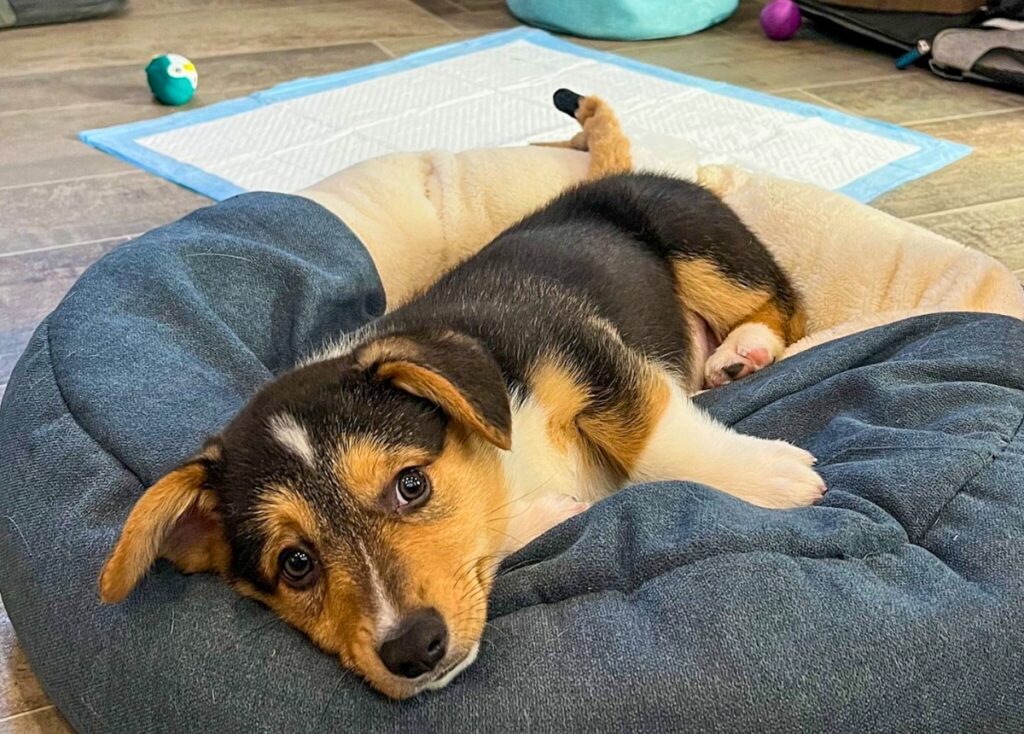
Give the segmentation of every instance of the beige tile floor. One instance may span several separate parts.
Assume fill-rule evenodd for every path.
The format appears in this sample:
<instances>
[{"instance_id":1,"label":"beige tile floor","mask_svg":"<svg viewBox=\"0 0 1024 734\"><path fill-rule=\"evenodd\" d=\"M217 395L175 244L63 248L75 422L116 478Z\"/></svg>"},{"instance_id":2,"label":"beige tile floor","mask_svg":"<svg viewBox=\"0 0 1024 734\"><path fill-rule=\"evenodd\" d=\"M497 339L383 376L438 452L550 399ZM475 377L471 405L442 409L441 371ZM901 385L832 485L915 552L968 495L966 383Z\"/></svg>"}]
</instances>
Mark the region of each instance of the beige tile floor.
<instances>
[{"instance_id":1,"label":"beige tile floor","mask_svg":"<svg viewBox=\"0 0 1024 734\"><path fill-rule=\"evenodd\" d=\"M157 116L166 111L151 102L140 71L152 54L172 50L194 58L202 76L201 89L191 106L208 104L301 76L343 70L514 25L501 0L133 0L131 11L117 17L69 25L0 31L0 339L0 391L30 332L89 263L129 237L183 215L207 200L84 146L75 138L79 130ZM719 27L691 37L644 43L587 42L646 62L898 123L975 147L975 154L933 175L900 188L875 202L879 208L985 250L1024 276L1024 96L941 81L918 69L898 73L886 56L830 42L809 28L788 43L765 40L757 27L758 0L744 0L737 15ZM0 606L0 732L66 732L67 727L36 682Z\"/></svg>"}]
</instances>

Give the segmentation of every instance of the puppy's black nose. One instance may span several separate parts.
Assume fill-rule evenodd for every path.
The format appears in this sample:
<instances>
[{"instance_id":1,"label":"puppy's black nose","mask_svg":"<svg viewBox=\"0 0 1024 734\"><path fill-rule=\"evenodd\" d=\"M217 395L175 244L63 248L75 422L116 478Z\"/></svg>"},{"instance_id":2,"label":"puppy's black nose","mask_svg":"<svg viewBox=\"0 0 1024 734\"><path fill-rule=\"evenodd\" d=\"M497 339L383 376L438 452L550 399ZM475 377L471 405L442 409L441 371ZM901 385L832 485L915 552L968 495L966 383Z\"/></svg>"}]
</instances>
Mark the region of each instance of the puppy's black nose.
<instances>
[{"instance_id":1,"label":"puppy's black nose","mask_svg":"<svg viewBox=\"0 0 1024 734\"><path fill-rule=\"evenodd\" d=\"M396 634L384 642L378 650L378 655L389 671L396 675L408 678L415 678L435 668L439 661L443 659L447 651L448 632L442 617L434 608L417 610L403 621Z\"/></svg>"}]
</instances>

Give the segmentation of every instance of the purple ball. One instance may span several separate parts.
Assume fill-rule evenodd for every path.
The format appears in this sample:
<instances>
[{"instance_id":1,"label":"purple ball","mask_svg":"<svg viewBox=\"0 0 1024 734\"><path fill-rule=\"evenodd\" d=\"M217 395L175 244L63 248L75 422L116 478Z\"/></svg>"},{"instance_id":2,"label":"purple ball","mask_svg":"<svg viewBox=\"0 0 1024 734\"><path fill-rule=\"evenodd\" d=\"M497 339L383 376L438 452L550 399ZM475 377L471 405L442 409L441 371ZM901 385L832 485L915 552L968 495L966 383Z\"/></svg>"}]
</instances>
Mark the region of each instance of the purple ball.
<instances>
[{"instance_id":1,"label":"purple ball","mask_svg":"<svg viewBox=\"0 0 1024 734\"><path fill-rule=\"evenodd\" d=\"M799 29L802 21L800 10L792 0L773 0L762 9L760 16L760 23L766 35L773 40L786 40L794 36Z\"/></svg>"}]
</instances>

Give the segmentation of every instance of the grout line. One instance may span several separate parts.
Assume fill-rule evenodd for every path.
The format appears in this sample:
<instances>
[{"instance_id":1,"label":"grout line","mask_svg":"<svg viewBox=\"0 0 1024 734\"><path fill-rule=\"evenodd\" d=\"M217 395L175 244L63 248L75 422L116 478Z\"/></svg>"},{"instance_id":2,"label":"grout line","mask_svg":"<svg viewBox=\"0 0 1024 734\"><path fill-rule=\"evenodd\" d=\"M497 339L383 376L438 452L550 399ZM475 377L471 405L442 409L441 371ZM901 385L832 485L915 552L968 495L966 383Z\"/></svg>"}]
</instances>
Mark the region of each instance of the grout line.
<instances>
[{"instance_id":1,"label":"grout line","mask_svg":"<svg viewBox=\"0 0 1024 734\"><path fill-rule=\"evenodd\" d=\"M428 16L432 19L441 22L451 30L457 32L460 30L446 21L443 17L435 15L415 3L411 0L404 0L405 4L409 7L413 9L418 13L422 13Z\"/></svg>"},{"instance_id":2,"label":"grout line","mask_svg":"<svg viewBox=\"0 0 1024 734\"><path fill-rule=\"evenodd\" d=\"M240 55L256 55L292 51L304 51L315 50L322 47L323 43L283 45L268 44L261 47L254 42L251 47L247 46L228 52L217 53L213 52L207 53L198 58L223 60ZM4 73L0 65L0 85L6 80L35 75L54 74L58 75L75 72L95 72L113 66L128 66L130 61L117 61L107 64L86 64L79 66L63 67L58 64L31 71L17 71L13 73ZM371 43L369 38L345 38L329 45L334 46L364 43ZM404 33L393 36L393 38L418 38L437 34L429 30L417 33ZM438 17L428 13L429 18L440 22L450 31L457 33L466 33L466 31L456 28ZM410 1L409 6L423 13L427 13ZM89 23L88 19L75 24ZM482 35L487 31L480 31L476 35ZM30 26L24 30L34 29ZM35 26L38 28L47 26Z\"/></svg>"},{"instance_id":3,"label":"grout line","mask_svg":"<svg viewBox=\"0 0 1024 734\"><path fill-rule=\"evenodd\" d=\"M463 30L450 23L441 16L433 16L439 21L443 23L451 32L456 33L464 33L467 32Z\"/></svg>"},{"instance_id":4,"label":"grout line","mask_svg":"<svg viewBox=\"0 0 1024 734\"><path fill-rule=\"evenodd\" d=\"M133 168L126 170L94 174L64 178L39 181L20 184L13 184L0 186L0 191L7 191L31 187L72 182L114 177L145 173L142 169Z\"/></svg>"},{"instance_id":5,"label":"grout line","mask_svg":"<svg viewBox=\"0 0 1024 734\"><path fill-rule=\"evenodd\" d=\"M465 32L450 23L442 16L435 15L426 10L410 0L405 0L406 4L420 12L424 13L431 18L444 24L447 28L456 33Z\"/></svg>"},{"instance_id":6,"label":"grout line","mask_svg":"<svg viewBox=\"0 0 1024 734\"><path fill-rule=\"evenodd\" d=\"M220 62L230 61L235 56L258 56L267 53L286 53L290 51L306 51L324 49L333 49L348 46L373 45L377 42L367 39L360 39L309 47L299 46L267 51L245 51L219 55L215 54L203 56L196 61L201 64L205 59ZM139 94L126 92L126 96L68 105L56 105L8 110L0 110L0 118L27 113L66 110L77 110L82 108L119 103L130 103L139 99ZM111 69L137 69L137 65L128 63L116 63L105 66L95 67L85 67L65 70L32 72L10 76L0 76L0 85L13 81L34 77L57 75L78 72L93 72ZM225 87L215 90L218 93L233 92L239 90L255 90L267 88L263 86L242 85ZM416 37L408 35L398 37Z\"/></svg>"},{"instance_id":7,"label":"grout line","mask_svg":"<svg viewBox=\"0 0 1024 734\"><path fill-rule=\"evenodd\" d=\"M881 81L891 79L899 74L899 71L884 75L867 77L855 79L800 86L775 88L768 90L771 93L800 90L806 91L816 89L824 89L859 84L869 82Z\"/></svg>"},{"instance_id":8,"label":"grout line","mask_svg":"<svg viewBox=\"0 0 1024 734\"><path fill-rule=\"evenodd\" d=\"M993 116L1019 112L1024 110L1024 106L1013 107L987 111L961 114L935 118L927 118L919 120L914 120L898 123L901 125L922 125L976 118L988 116Z\"/></svg>"},{"instance_id":9,"label":"grout line","mask_svg":"<svg viewBox=\"0 0 1024 734\"><path fill-rule=\"evenodd\" d=\"M85 108L94 107L108 104L131 101L135 97L126 97L113 100L104 100L91 102L87 102L71 105L55 105L32 108L28 108L0 111L0 119L7 117L12 117L17 115L40 112L69 111L76 111Z\"/></svg>"},{"instance_id":10,"label":"grout line","mask_svg":"<svg viewBox=\"0 0 1024 734\"><path fill-rule=\"evenodd\" d=\"M794 91L798 91L820 104L832 109L848 114L852 114L843 107L817 95L805 88L800 88Z\"/></svg>"},{"instance_id":11,"label":"grout line","mask_svg":"<svg viewBox=\"0 0 1024 734\"><path fill-rule=\"evenodd\" d=\"M18 719L50 710L55 709L54 705L50 704L33 710L19 713L6 718L0 719L0 724L12 722Z\"/></svg>"},{"instance_id":12,"label":"grout line","mask_svg":"<svg viewBox=\"0 0 1024 734\"><path fill-rule=\"evenodd\" d=\"M0 118L43 112L72 111L88 108L112 105L130 104L138 100L138 93L112 99L82 103L74 105L59 105L4 111L0 111ZM235 95L249 94L267 89L281 83L285 83L295 78L284 78L279 82L269 82L265 85L257 86L250 85L226 86L212 90L214 95ZM194 106L181 108L177 112L188 112L234 98L226 96L221 99L211 100ZM156 119L171 113L163 111L153 117L142 117L128 122L138 122ZM386 54L390 53L376 41L358 42L358 45L373 45ZM358 69L365 65L361 65L340 70L347 71ZM312 47L298 50L313 50L326 47ZM196 98L197 102L202 102L202 98ZM357 44L336 44L340 46ZM326 70L323 74L332 73ZM114 125L122 123L110 123Z\"/></svg>"},{"instance_id":13,"label":"grout line","mask_svg":"<svg viewBox=\"0 0 1024 734\"><path fill-rule=\"evenodd\" d=\"M913 215L901 218L907 221L918 221L939 215L950 214L954 214L996 205L1004 205L1008 203L1019 202L1024 203L1024 197L1010 197L1010 198L994 200L965 206L952 208L921 214Z\"/></svg>"},{"instance_id":14,"label":"grout line","mask_svg":"<svg viewBox=\"0 0 1024 734\"><path fill-rule=\"evenodd\" d=\"M277 7L300 8L311 6L342 5L342 2L323 3L316 0L293 0L285 5L276 3L256 4L249 6L244 5L236 6L223 6L217 10L232 10L271 9ZM163 16L179 16L186 13L195 12L195 8L187 7L176 8L170 7L165 9L132 13L133 17L158 19ZM96 20L103 20L102 16Z\"/></svg>"},{"instance_id":15,"label":"grout line","mask_svg":"<svg viewBox=\"0 0 1024 734\"><path fill-rule=\"evenodd\" d=\"M600 50L619 55L625 55L627 52L661 48L674 45L680 40L677 38L669 39L657 39L649 41L643 41L638 45L633 45L622 48L618 48L614 46L600 47ZM702 58L701 62L712 60ZM639 42L631 41L626 42L636 44Z\"/></svg>"},{"instance_id":16,"label":"grout line","mask_svg":"<svg viewBox=\"0 0 1024 734\"><path fill-rule=\"evenodd\" d=\"M398 58L395 53L390 50L379 41L374 39L371 43L373 45L390 59L394 59Z\"/></svg>"},{"instance_id":17,"label":"grout line","mask_svg":"<svg viewBox=\"0 0 1024 734\"><path fill-rule=\"evenodd\" d=\"M15 251L13 252L0 253L0 261L4 258L18 256L33 254L71 248L73 247L97 244L118 240L130 240L141 236L145 232L138 232L95 239L41 247Z\"/></svg>"}]
</instances>

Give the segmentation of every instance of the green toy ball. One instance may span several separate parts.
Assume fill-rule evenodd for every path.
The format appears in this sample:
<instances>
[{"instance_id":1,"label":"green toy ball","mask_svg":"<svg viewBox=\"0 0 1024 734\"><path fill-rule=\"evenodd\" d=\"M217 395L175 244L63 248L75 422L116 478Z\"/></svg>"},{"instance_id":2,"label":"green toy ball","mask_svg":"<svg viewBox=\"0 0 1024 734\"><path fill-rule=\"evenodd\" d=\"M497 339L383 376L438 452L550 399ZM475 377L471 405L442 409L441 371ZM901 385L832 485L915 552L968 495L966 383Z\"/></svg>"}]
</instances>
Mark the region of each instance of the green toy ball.
<instances>
[{"instance_id":1,"label":"green toy ball","mask_svg":"<svg viewBox=\"0 0 1024 734\"><path fill-rule=\"evenodd\" d=\"M195 66L189 59L177 54L165 54L153 58L146 67L146 72L148 84L154 96L163 104L175 106L185 104L193 97L198 85L198 76Z\"/></svg>"}]
</instances>

